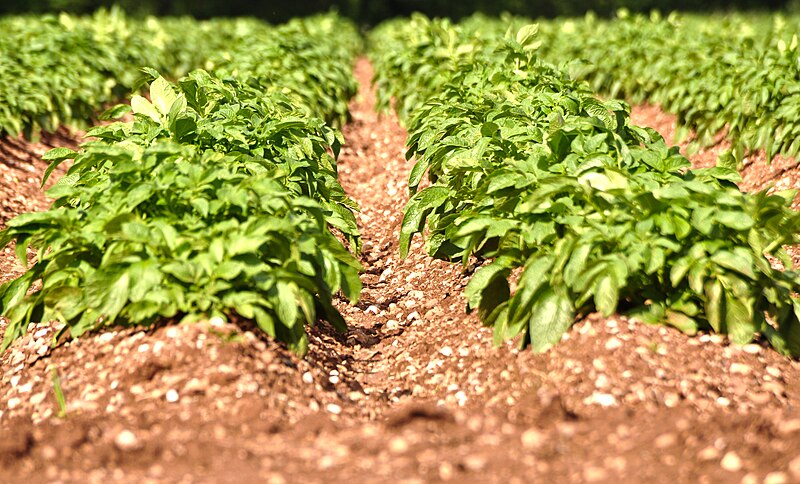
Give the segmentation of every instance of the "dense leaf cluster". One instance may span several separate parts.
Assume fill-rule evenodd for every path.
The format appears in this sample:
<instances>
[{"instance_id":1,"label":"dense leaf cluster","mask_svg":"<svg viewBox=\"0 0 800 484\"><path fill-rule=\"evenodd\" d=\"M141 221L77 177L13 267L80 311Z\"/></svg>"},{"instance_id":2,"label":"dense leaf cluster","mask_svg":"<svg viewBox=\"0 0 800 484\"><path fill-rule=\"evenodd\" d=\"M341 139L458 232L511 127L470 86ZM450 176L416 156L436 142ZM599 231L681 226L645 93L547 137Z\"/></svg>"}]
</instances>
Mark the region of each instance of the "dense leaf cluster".
<instances>
[{"instance_id":1,"label":"dense leaf cluster","mask_svg":"<svg viewBox=\"0 0 800 484\"><path fill-rule=\"evenodd\" d=\"M31 16L0 18L0 119L0 135L17 135L22 131L29 137L41 130L52 131L64 124L82 127L96 119L95 114L105 106L115 103L143 85L139 67L150 66L173 80L197 68L213 69L227 65L252 75L283 75L286 88L300 91L317 89L335 75L338 82L330 96L316 96L323 104L312 108L313 95L304 95L307 106L317 116L327 115L340 120L347 113L342 101L328 112L329 104L354 90L347 66L339 66L324 57L330 48L351 52L358 47L358 37L352 35L352 27L345 31L341 42L321 49L309 44L317 37L301 36L303 29L315 28L330 32L330 20L319 19L319 26L297 21L281 28L288 36L277 39L273 27L252 19L216 19L201 22L187 18L135 19L127 17L118 9L99 11L90 17L77 17L68 15L35 17ZM289 62L319 67L315 69L296 69ZM297 55L287 57L281 54L288 49ZM295 71L293 79L285 74L291 70ZM242 64L230 65L233 58Z\"/></svg>"},{"instance_id":2,"label":"dense leaf cluster","mask_svg":"<svg viewBox=\"0 0 800 484\"><path fill-rule=\"evenodd\" d=\"M357 84L352 75L351 63L341 61L354 58L361 50L361 39L352 24L344 22L336 16L327 15L293 20L281 26L279 33L265 28L255 31L240 32L241 38L223 48L219 48L209 57L208 65L217 75L237 77L241 74L270 80L262 83L268 92L279 92L290 96L296 106L306 110L308 115L323 119L336 126L342 126L348 117L348 101L357 91Z\"/></svg>"},{"instance_id":3,"label":"dense leaf cluster","mask_svg":"<svg viewBox=\"0 0 800 484\"><path fill-rule=\"evenodd\" d=\"M271 30L277 40L261 39L273 48L255 47L239 66L235 58L229 58L213 73L197 69L173 84L151 69L145 69L150 81L149 100L134 94L130 104L113 107L106 115L114 119L132 110L134 120L96 127L87 134L95 138L76 152L59 147L45 155L52 163L47 173L64 160L74 160L66 175L48 193L56 200L51 210L17 216L0 235L0 246L15 240L18 257L25 263L28 246L37 249L37 260L23 276L0 287L0 305L8 321L3 348L25 333L30 321L55 319L65 323L74 337L96 328L117 324L150 324L163 317L190 320L237 315L252 319L266 332L302 354L308 344L304 326L323 317L342 330L345 322L330 301L338 291L354 302L360 294L359 263L332 231L334 227L354 250L359 247L359 236L352 210L356 208L338 183L335 157L343 140L340 133L309 112L337 120L353 85L352 77L340 82L351 66L357 34L353 26L330 15L294 22ZM304 90L293 87L314 77L319 84ZM254 68L262 51L268 75ZM335 66L331 75L319 74L328 66ZM284 63L276 63L278 49ZM29 291L40 280L40 290Z\"/></svg>"},{"instance_id":4,"label":"dense leaf cluster","mask_svg":"<svg viewBox=\"0 0 800 484\"><path fill-rule=\"evenodd\" d=\"M138 67L147 65L169 72L166 65L170 36L158 22L133 22L116 10L99 12L92 17L53 16L33 17L8 17L0 19L0 85L0 134L15 136L24 131L28 135L40 129L52 131L63 123L76 124L90 120L98 108L120 99L130 91L139 76Z\"/></svg>"},{"instance_id":5,"label":"dense leaf cluster","mask_svg":"<svg viewBox=\"0 0 800 484\"><path fill-rule=\"evenodd\" d=\"M777 152L790 158L800 154L800 63L798 59L798 17L766 16L734 16L628 15L623 12L616 20L604 21L591 17L543 23L543 41L540 55L556 64L580 58L584 62L573 62L569 69L578 78L587 80L595 90L613 97L624 96L636 102L647 100L677 114L682 137L686 137L691 129L697 132L697 145L710 145L720 131L727 128L727 138L734 142L731 154L739 163L751 150L765 150L770 160Z\"/></svg>"},{"instance_id":6,"label":"dense leaf cluster","mask_svg":"<svg viewBox=\"0 0 800 484\"><path fill-rule=\"evenodd\" d=\"M476 271L465 291L470 309L478 309L483 322L494 326L497 341L522 334L521 343L542 351L558 341L578 315L597 310L606 315L622 310L650 323L667 323L691 334L703 329L727 333L736 343L747 343L760 333L782 352L800 355L800 304L794 297L800 285L797 273L773 269L767 256L776 256L788 267L791 263L781 246L799 242L800 216L788 207L793 194L742 193L735 186L739 174L730 166L688 171L690 163L653 130L631 125L628 106L618 100L599 101L587 86L537 58L537 26L525 26L515 34L496 35L470 21L462 27L418 17L385 25L373 34L376 79L384 105L393 96L409 130L408 156L417 158L408 182L413 196L405 208L400 248L404 255L414 234L427 232L426 248L433 257L467 262L471 256L492 260ZM429 187L418 190L425 173L432 182Z\"/></svg>"}]
</instances>

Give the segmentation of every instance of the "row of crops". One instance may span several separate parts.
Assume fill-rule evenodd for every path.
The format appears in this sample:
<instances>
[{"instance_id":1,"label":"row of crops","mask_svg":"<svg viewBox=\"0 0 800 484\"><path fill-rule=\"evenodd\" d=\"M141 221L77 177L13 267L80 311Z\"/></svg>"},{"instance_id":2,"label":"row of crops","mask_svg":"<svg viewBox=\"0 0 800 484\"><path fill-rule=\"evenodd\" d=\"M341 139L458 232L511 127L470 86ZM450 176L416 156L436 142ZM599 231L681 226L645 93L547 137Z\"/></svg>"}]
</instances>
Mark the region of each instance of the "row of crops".
<instances>
[{"instance_id":1,"label":"row of crops","mask_svg":"<svg viewBox=\"0 0 800 484\"><path fill-rule=\"evenodd\" d=\"M800 152L800 60L797 33L800 29L798 17L765 16L733 16L721 17L670 15L630 16L623 13L614 21L600 21L590 16L583 19L544 23L540 55L554 63L573 62L567 67L574 77L588 81L594 90L612 97L626 97L637 103L646 101L657 104L678 116L681 138L686 138L691 130L695 131L695 146L706 146L714 143L716 135L724 129L733 145L730 155L739 162L751 151L764 150L770 160L776 153L795 158Z\"/></svg>"},{"instance_id":2,"label":"row of crops","mask_svg":"<svg viewBox=\"0 0 800 484\"><path fill-rule=\"evenodd\" d=\"M48 193L55 201L51 210L17 216L0 235L0 246L15 241L18 258L26 264L28 246L37 249L36 261L23 276L0 287L0 303L7 320L3 348L25 333L31 321L60 320L74 337L100 327L117 324L150 324L161 318L203 319L212 317L253 319L262 329L302 354L306 345L305 325L323 317L342 330L345 321L330 302L337 292L355 302L360 294L359 263L348 249L357 250L361 242L353 213L355 206L337 180L336 156L344 139L330 124L342 123L356 86L350 69L361 42L355 27L331 15L294 21L276 28L239 20L215 26L188 22L167 44L221 34L230 43L208 51L203 70L194 70L170 82L153 68L133 68L150 53L147 48L127 50L120 44L109 68L93 64L109 59L87 53L74 72L45 75L40 81L51 87L33 86L40 95L51 88L62 108L97 106L114 99L116 87L142 81L149 84L149 99L135 94L129 103L110 108L104 118L133 120L102 124L87 132L92 138L76 152L60 147L44 155L52 163L45 179L60 162L72 160L66 175ZM107 91L88 84L70 96L61 97L57 85L69 76L89 72ZM153 54L192 60L166 71L173 75L199 58L176 47ZM103 26L104 18L75 21L78 38ZM15 113L23 123L39 123L31 114L50 107L31 105ZM16 18L20 31L29 31L40 21ZM76 120L77 110L59 112L57 122ZM54 63L64 58L53 54L58 48L45 42ZM174 24L152 24L157 32ZM126 35L113 32L113 42ZM29 291L39 280L41 285L36 292ZM225 34L208 30L222 26ZM57 21L45 18L43 26Z\"/></svg>"},{"instance_id":3,"label":"row of crops","mask_svg":"<svg viewBox=\"0 0 800 484\"><path fill-rule=\"evenodd\" d=\"M800 153L800 70L797 33L800 29L800 20L797 16L761 15L700 16L675 14L629 15L622 10L614 20L601 20L592 15L579 19L565 19L541 22L536 49L540 57L556 65L575 79L587 81L592 89L606 97L627 99L635 103L649 102L677 115L679 125L678 142L693 136L690 150L716 143L718 133L724 132L733 147L725 155L740 163L751 151L764 150L770 160L777 154L792 158ZM464 21L459 27L476 39L504 35L510 25L516 28L531 23L531 19L515 18L494 19L478 15Z\"/></svg>"},{"instance_id":4,"label":"row of crops","mask_svg":"<svg viewBox=\"0 0 800 484\"><path fill-rule=\"evenodd\" d=\"M523 26L521 20L474 17L458 24L418 17L387 22L368 35L380 108L394 107L409 130L408 157L415 160L400 238L401 255L406 255L413 237L422 233L430 256L453 261L482 261L466 290L468 307L494 328L497 342L514 337L540 351L550 347L581 314L626 312L648 323L667 323L689 333L713 329L743 344L760 334L782 353L800 355L800 274L772 268L770 257L792 267L783 246L799 243L800 215L788 208L794 193L740 193L735 165L728 156L717 167L697 170L653 130L631 125L628 104L595 93L656 102L678 113L685 126L696 130L702 143L726 128L740 159L749 148L796 154L793 108L797 41L781 41L787 22L759 19L755 28L717 34L694 19L653 16L602 22L590 18ZM90 17L0 18L6 34L0 42L0 128L11 135L95 122L102 108L111 106L77 153L61 147L48 153L45 180L62 161L71 163L66 175L48 192L55 200L52 210L16 217L0 235L0 247L15 241L18 258L26 263L28 247L37 250L36 261L23 276L0 287L0 309L8 319L3 349L25 333L31 321L58 320L74 335L114 324L150 324L160 319L246 318L302 354L307 344L305 326L322 317L341 330L346 324L331 302L337 292L356 302L360 292L356 207L337 181L336 159L343 140L336 128L347 120L347 103L357 90L350 70L363 40L352 24L328 14L274 27L252 20L130 19L113 10ZM133 94L129 104L112 105L147 85L149 97ZM687 38L669 42L677 31Z\"/></svg>"},{"instance_id":5,"label":"row of crops","mask_svg":"<svg viewBox=\"0 0 800 484\"><path fill-rule=\"evenodd\" d=\"M773 269L766 255L774 255L791 267L782 245L796 243L800 216L788 208L793 194L742 194L735 185L739 175L729 166L688 171L689 162L652 130L631 125L628 105L615 100L601 101L585 83L573 80L564 71L542 61L536 53L543 41L533 25L505 35L472 20L460 25L418 17L389 23L372 33L372 53L381 103L387 108L392 97L409 131L408 156L417 160L408 182L413 196L406 207L401 233L401 251L406 252L414 234L425 234L428 253L434 257L466 263L474 256L488 261L472 278L466 290L469 308L478 310L484 323L493 326L498 342L522 334L521 343L540 351L559 341L578 315L596 310L606 315L622 310L650 323L667 323L689 333L708 329L729 334L734 342L747 343L759 332L783 353L800 354L800 303L794 296L800 288L798 273ZM425 174L431 186L419 189Z\"/></svg>"},{"instance_id":6,"label":"row of crops","mask_svg":"<svg viewBox=\"0 0 800 484\"><path fill-rule=\"evenodd\" d=\"M199 68L228 75L273 76L276 68L282 76L290 78L288 87L308 100L299 105L316 116L342 123L346 116L346 94L354 89L353 79L341 78L342 83L328 85L333 91L324 97L316 95L320 73L315 67L305 69L307 43L319 40L303 35L310 27L298 21L277 29L252 19L217 19L201 22L186 18L175 18L138 20L126 16L119 10L101 10L91 17L57 16L0 18L0 80L0 134L15 136L21 132L30 137L41 130L53 131L63 124L83 128L95 120L97 112L127 97L147 80L140 70L145 65L175 80ZM344 38L337 40L336 44L351 51L357 49L360 41L348 23ZM297 54L286 57L279 55L285 48ZM312 56L320 54L311 48Z\"/></svg>"}]
</instances>

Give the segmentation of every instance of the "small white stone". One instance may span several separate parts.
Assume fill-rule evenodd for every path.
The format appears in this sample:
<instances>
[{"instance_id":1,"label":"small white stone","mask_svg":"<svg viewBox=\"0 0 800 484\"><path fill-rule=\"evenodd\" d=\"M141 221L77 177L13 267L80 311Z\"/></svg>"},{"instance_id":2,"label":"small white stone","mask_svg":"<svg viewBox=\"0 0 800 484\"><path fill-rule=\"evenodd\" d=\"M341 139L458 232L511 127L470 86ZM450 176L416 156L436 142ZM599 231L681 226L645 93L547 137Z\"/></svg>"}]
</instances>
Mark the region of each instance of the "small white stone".
<instances>
[{"instance_id":1,"label":"small white stone","mask_svg":"<svg viewBox=\"0 0 800 484\"><path fill-rule=\"evenodd\" d=\"M741 347L742 351L749 354L757 354L761 352L763 348L759 345L755 344L748 344Z\"/></svg>"},{"instance_id":2,"label":"small white stone","mask_svg":"<svg viewBox=\"0 0 800 484\"><path fill-rule=\"evenodd\" d=\"M405 440L400 437L394 437L389 441L388 446L390 452L396 454L404 453L409 449L409 445Z\"/></svg>"},{"instance_id":3,"label":"small white stone","mask_svg":"<svg viewBox=\"0 0 800 484\"><path fill-rule=\"evenodd\" d=\"M211 326L216 327L220 327L224 325L225 321L219 316L215 316L211 318L210 317L209 323Z\"/></svg>"},{"instance_id":4,"label":"small white stone","mask_svg":"<svg viewBox=\"0 0 800 484\"><path fill-rule=\"evenodd\" d=\"M439 352L439 353L446 357L449 357L453 355L453 351L451 347L448 346L442 347Z\"/></svg>"},{"instance_id":5,"label":"small white stone","mask_svg":"<svg viewBox=\"0 0 800 484\"><path fill-rule=\"evenodd\" d=\"M544 444L546 440L546 436L541 432L535 428L531 428L522 433L521 438L521 442L524 447L530 449L535 449L539 448Z\"/></svg>"},{"instance_id":6,"label":"small white stone","mask_svg":"<svg viewBox=\"0 0 800 484\"><path fill-rule=\"evenodd\" d=\"M166 392L165 397L167 401L167 402L174 403L179 401L180 397L178 393L175 389L171 389Z\"/></svg>"},{"instance_id":7,"label":"small white stone","mask_svg":"<svg viewBox=\"0 0 800 484\"><path fill-rule=\"evenodd\" d=\"M783 435L787 435L795 433L800 431L800 419L793 419L782 422L779 428L778 432Z\"/></svg>"},{"instance_id":8,"label":"small white stone","mask_svg":"<svg viewBox=\"0 0 800 484\"><path fill-rule=\"evenodd\" d=\"M609 407L618 405L617 399L614 395L603 393L594 392L592 395L584 399L584 404L589 405L598 405L604 407Z\"/></svg>"},{"instance_id":9,"label":"small white stone","mask_svg":"<svg viewBox=\"0 0 800 484\"><path fill-rule=\"evenodd\" d=\"M304 383L308 384L312 384L314 380L312 375L311 372L307 371L302 375L302 379Z\"/></svg>"},{"instance_id":10,"label":"small white stone","mask_svg":"<svg viewBox=\"0 0 800 484\"><path fill-rule=\"evenodd\" d=\"M730 366L730 372L735 374L748 375L753 371L751 367L747 365L733 362Z\"/></svg>"},{"instance_id":11,"label":"small white stone","mask_svg":"<svg viewBox=\"0 0 800 484\"><path fill-rule=\"evenodd\" d=\"M678 440L677 436L673 433L665 433L656 438L654 442L655 447L660 449L664 449L673 446L677 444Z\"/></svg>"},{"instance_id":12,"label":"small white stone","mask_svg":"<svg viewBox=\"0 0 800 484\"><path fill-rule=\"evenodd\" d=\"M789 482L789 476L785 472L775 471L770 473L766 475L763 481L764 484L785 484Z\"/></svg>"},{"instance_id":13,"label":"small white stone","mask_svg":"<svg viewBox=\"0 0 800 484\"><path fill-rule=\"evenodd\" d=\"M709 446L701 450L698 454L698 458L702 461L707 461L714 460L719 458L720 453L719 449L718 449L713 446Z\"/></svg>"},{"instance_id":14,"label":"small white stone","mask_svg":"<svg viewBox=\"0 0 800 484\"><path fill-rule=\"evenodd\" d=\"M596 379L595 383L595 387L598 389L604 389L609 387L611 383L607 376L603 374L599 374Z\"/></svg>"},{"instance_id":15,"label":"small white stone","mask_svg":"<svg viewBox=\"0 0 800 484\"><path fill-rule=\"evenodd\" d=\"M794 479L800 480L800 455L799 455L789 462L788 469Z\"/></svg>"},{"instance_id":16,"label":"small white stone","mask_svg":"<svg viewBox=\"0 0 800 484\"><path fill-rule=\"evenodd\" d=\"M326 406L326 410L330 413L335 415L339 415L341 413L342 409L339 405L333 404L329 404Z\"/></svg>"},{"instance_id":17,"label":"small white stone","mask_svg":"<svg viewBox=\"0 0 800 484\"><path fill-rule=\"evenodd\" d=\"M21 352L17 352L15 353L14 353L11 359L11 366L15 366L24 362L25 360L25 354Z\"/></svg>"},{"instance_id":18,"label":"small white stone","mask_svg":"<svg viewBox=\"0 0 800 484\"><path fill-rule=\"evenodd\" d=\"M615 350L621 347L622 346L622 342L617 338L616 337L612 337L606 342L605 347L606 350L611 351Z\"/></svg>"},{"instance_id":19,"label":"small white stone","mask_svg":"<svg viewBox=\"0 0 800 484\"><path fill-rule=\"evenodd\" d=\"M731 451L725 454L720 462L720 466L725 470L731 472L736 472L742 469L743 465L741 458L735 452Z\"/></svg>"},{"instance_id":20,"label":"small white stone","mask_svg":"<svg viewBox=\"0 0 800 484\"><path fill-rule=\"evenodd\" d=\"M119 449L124 451L133 450L141 446L138 437L132 432L128 430L122 430L116 437L114 441L115 444Z\"/></svg>"}]
</instances>

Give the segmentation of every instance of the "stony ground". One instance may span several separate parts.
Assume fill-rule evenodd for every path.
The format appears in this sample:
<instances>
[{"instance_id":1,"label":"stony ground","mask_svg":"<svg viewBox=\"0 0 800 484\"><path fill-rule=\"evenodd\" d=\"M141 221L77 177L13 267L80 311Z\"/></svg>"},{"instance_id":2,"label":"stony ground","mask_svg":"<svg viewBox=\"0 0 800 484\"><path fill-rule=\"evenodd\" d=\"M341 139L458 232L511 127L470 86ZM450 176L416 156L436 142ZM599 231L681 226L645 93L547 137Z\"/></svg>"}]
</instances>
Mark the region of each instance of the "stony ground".
<instances>
[{"instance_id":1,"label":"stony ground","mask_svg":"<svg viewBox=\"0 0 800 484\"><path fill-rule=\"evenodd\" d=\"M575 325L562 343L543 355L492 345L491 331L465 312L461 293L472 269L428 259L417 242L407 260L398 260L397 239L411 164L404 159L405 133L392 115L376 116L368 63L361 60L355 68L363 90L351 105L353 120L344 130L348 142L340 161L342 184L362 208L359 219L364 239L364 295L358 306L339 305L351 329L339 335L323 324L313 330L309 355L302 361L244 324L203 324L120 330L66 342L52 349L53 326L39 324L0 358L0 481L131 482L296 482L526 482L538 478L545 482L799 482L800 474L800 365L756 343L739 348L712 334L690 338L669 328L645 326L618 316L605 319L593 315ZM37 186L43 168L40 147L14 141L0 147L0 220L48 205ZM796 172L752 161L745 170L745 187L754 188L777 176L797 188ZM651 106L636 108L636 120L671 134L672 119ZM0 262L2 280L12 278L22 270L8 248ZM66 398L66 415L61 417L53 389L57 379Z\"/></svg>"}]
</instances>

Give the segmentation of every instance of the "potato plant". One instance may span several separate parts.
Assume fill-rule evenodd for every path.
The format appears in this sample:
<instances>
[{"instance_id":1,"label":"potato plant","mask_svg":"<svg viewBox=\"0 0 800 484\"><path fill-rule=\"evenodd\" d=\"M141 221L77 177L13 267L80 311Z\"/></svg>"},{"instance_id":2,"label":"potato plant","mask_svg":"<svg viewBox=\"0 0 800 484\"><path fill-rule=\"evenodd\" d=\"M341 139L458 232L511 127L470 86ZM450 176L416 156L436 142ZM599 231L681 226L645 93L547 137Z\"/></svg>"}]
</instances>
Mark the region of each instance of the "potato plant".
<instances>
[{"instance_id":1,"label":"potato plant","mask_svg":"<svg viewBox=\"0 0 800 484\"><path fill-rule=\"evenodd\" d=\"M478 309L483 322L494 327L497 342L519 335L521 344L541 352L557 342L580 314L596 311L608 316L620 310L649 323L667 323L693 335L699 330L727 333L734 342L744 344L760 334L782 353L800 355L800 303L795 296L800 288L798 273L773 269L768 258L774 256L792 267L783 245L798 243L800 216L788 207L795 193L742 193L735 187L739 177L734 165L689 171L690 163L653 130L631 125L628 105L617 100L599 101L587 86L537 57L537 27L532 25L504 35L476 36L474 30L418 17L405 23L395 22L375 32L373 54L384 101L394 95L409 130L408 157L417 159L409 180L412 196L405 209L399 250L405 255L414 234L427 233L426 247L431 256L466 263L474 256L486 261L466 287L468 309ZM509 280L513 271L521 271L515 292ZM432 183L420 191L419 183L426 174Z\"/></svg>"},{"instance_id":2,"label":"potato plant","mask_svg":"<svg viewBox=\"0 0 800 484\"><path fill-rule=\"evenodd\" d=\"M764 150L770 160L777 154L792 158L800 153L800 68L798 61L798 17L777 15L735 15L697 16L673 14L666 17L659 15L630 15L622 10L616 19L606 22L589 16L583 19L559 21L544 24L541 56L556 63L570 63L569 69L579 78L587 80L596 91L612 96L624 96L636 102L649 101L678 116L680 138L686 138L691 130L696 131L693 148L714 144L719 133L724 131L733 146L724 156L731 156L740 163L751 151Z\"/></svg>"},{"instance_id":3,"label":"potato plant","mask_svg":"<svg viewBox=\"0 0 800 484\"><path fill-rule=\"evenodd\" d=\"M73 160L65 176L47 192L55 201L51 210L17 216L0 235L0 246L14 241L19 259L27 264L27 247L36 248L37 259L23 276L0 286L0 308L9 322L2 345L3 349L25 333L30 321L57 320L65 324L73 337L110 325L147 325L168 317L192 322L213 317L253 319L262 330L303 354L307 345L305 326L322 317L343 331L346 323L331 302L337 292L355 303L360 295L359 263L346 246L356 251L361 243L352 210L357 209L337 180L336 156L343 140L340 133L309 113L323 113L329 119L339 119L354 81L339 82L349 71L357 37L351 25L329 15L274 29L274 35L303 39L275 41L271 52L276 57L284 43L298 46L284 51L285 69L275 68L268 75L248 70L262 50L257 49L237 67L233 58L211 73L199 69L171 84L152 69L143 70L150 82L149 99L135 94L130 103L111 108L104 116L113 119L132 111L133 121L96 126L78 152L58 147L44 157L51 161L45 180L62 161ZM309 88L296 87L315 75L319 83ZM341 44L329 38L337 30ZM41 289L30 291L35 282L41 281ZM334 227L344 242L332 234Z\"/></svg>"}]
</instances>

